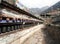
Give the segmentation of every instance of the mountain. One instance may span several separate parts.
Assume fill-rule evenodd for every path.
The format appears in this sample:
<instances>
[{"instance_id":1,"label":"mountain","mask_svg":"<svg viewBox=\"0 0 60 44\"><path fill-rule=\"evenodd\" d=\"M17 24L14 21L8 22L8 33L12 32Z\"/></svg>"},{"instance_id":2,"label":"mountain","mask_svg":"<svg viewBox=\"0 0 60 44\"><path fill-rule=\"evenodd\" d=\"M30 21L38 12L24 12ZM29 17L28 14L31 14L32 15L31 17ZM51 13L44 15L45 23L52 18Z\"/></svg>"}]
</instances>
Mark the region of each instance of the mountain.
<instances>
[{"instance_id":1,"label":"mountain","mask_svg":"<svg viewBox=\"0 0 60 44\"><path fill-rule=\"evenodd\" d=\"M58 2L54 5L51 7L55 8L53 9L60 8L60 1Z\"/></svg>"},{"instance_id":2,"label":"mountain","mask_svg":"<svg viewBox=\"0 0 60 44\"><path fill-rule=\"evenodd\" d=\"M60 11L60 1L58 2L47 9L42 13L44 13L49 12L53 10L58 10L59 9Z\"/></svg>"},{"instance_id":3,"label":"mountain","mask_svg":"<svg viewBox=\"0 0 60 44\"><path fill-rule=\"evenodd\" d=\"M39 8L31 8L30 7L29 12L33 14L36 14L41 15L39 14L50 7L46 6L45 7Z\"/></svg>"}]
</instances>

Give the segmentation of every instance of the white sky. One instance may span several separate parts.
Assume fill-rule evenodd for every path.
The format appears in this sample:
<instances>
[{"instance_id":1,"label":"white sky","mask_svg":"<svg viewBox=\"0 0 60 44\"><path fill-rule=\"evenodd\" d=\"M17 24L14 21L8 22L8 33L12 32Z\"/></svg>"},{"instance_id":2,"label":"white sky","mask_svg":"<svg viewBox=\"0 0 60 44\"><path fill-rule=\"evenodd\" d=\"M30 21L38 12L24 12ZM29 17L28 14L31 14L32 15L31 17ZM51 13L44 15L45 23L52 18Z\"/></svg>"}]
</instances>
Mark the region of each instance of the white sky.
<instances>
[{"instance_id":1,"label":"white sky","mask_svg":"<svg viewBox=\"0 0 60 44\"><path fill-rule=\"evenodd\" d=\"M40 8L46 6L50 6L58 2L59 1L60 1L60 0L19 0L19 2L26 6L26 7L31 8Z\"/></svg>"}]
</instances>

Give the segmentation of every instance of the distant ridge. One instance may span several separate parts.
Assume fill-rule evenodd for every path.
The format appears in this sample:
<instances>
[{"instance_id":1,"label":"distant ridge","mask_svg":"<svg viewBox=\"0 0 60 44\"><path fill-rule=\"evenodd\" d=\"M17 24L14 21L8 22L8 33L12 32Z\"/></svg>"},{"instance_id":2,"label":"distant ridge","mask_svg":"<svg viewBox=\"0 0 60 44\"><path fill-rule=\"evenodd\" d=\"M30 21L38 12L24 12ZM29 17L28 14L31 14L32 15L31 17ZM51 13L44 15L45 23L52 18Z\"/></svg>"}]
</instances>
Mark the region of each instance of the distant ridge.
<instances>
[{"instance_id":1,"label":"distant ridge","mask_svg":"<svg viewBox=\"0 0 60 44\"><path fill-rule=\"evenodd\" d=\"M60 1L55 4L44 11L42 13L48 12L52 10L57 10L57 8L60 8Z\"/></svg>"},{"instance_id":2,"label":"distant ridge","mask_svg":"<svg viewBox=\"0 0 60 44\"><path fill-rule=\"evenodd\" d=\"M41 15L39 14L50 7L46 6L42 8L31 8L30 7L29 12L33 14L36 14Z\"/></svg>"}]
</instances>

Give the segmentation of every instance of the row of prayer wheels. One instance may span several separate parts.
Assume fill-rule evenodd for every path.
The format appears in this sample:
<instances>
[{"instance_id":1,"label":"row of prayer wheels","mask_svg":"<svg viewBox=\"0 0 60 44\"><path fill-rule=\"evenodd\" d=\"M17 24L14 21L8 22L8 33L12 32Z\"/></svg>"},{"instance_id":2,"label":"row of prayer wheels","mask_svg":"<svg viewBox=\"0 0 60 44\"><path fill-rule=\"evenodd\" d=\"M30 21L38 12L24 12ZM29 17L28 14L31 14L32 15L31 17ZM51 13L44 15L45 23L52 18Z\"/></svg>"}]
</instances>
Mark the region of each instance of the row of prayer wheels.
<instances>
[{"instance_id":1,"label":"row of prayer wheels","mask_svg":"<svg viewBox=\"0 0 60 44\"><path fill-rule=\"evenodd\" d=\"M15 19L7 17L0 17L0 34L3 33L10 32L11 31L20 29L24 27L25 26L26 27L35 25L39 22L37 21L36 21L25 19Z\"/></svg>"}]
</instances>

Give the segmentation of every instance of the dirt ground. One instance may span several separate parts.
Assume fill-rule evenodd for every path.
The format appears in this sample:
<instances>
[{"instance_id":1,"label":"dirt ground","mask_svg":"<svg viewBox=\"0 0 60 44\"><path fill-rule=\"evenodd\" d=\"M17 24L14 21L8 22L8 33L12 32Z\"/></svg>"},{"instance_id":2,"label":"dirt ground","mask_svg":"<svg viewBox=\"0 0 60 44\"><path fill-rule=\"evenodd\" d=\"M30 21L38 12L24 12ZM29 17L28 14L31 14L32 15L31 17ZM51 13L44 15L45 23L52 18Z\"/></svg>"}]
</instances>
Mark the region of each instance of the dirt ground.
<instances>
[{"instance_id":1,"label":"dirt ground","mask_svg":"<svg viewBox=\"0 0 60 44\"><path fill-rule=\"evenodd\" d=\"M45 43L44 38L45 35L43 33L41 28L40 30L36 31L31 37L26 40L23 44L44 44Z\"/></svg>"},{"instance_id":2,"label":"dirt ground","mask_svg":"<svg viewBox=\"0 0 60 44\"><path fill-rule=\"evenodd\" d=\"M52 26L47 26L43 29L41 29L35 33L34 32L34 36L33 34L24 44L60 44L60 27Z\"/></svg>"},{"instance_id":3,"label":"dirt ground","mask_svg":"<svg viewBox=\"0 0 60 44\"><path fill-rule=\"evenodd\" d=\"M45 40L45 44L60 44L60 27L54 26L49 26L47 25L45 29L42 30L45 36L46 35L45 37L44 35Z\"/></svg>"}]
</instances>

